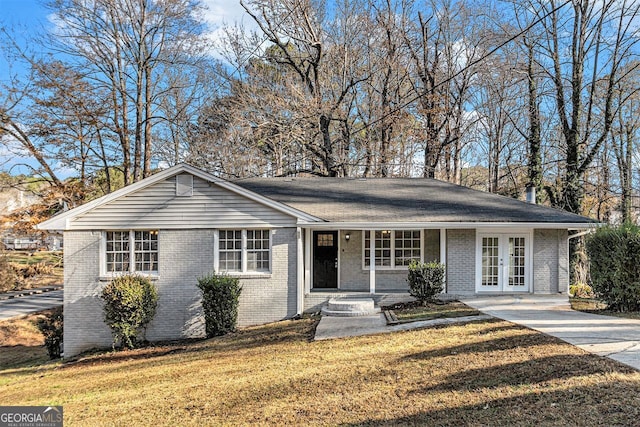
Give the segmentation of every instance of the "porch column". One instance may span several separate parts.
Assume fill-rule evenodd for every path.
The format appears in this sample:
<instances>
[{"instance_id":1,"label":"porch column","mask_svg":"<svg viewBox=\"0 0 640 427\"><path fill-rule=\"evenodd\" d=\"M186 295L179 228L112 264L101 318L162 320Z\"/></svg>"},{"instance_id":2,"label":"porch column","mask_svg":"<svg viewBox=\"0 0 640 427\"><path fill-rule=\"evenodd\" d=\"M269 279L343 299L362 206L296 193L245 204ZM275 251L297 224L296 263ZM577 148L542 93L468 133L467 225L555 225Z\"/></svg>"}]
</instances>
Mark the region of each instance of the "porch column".
<instances>
[{"instance_id":1,"label":"porch column","mask_svg":"<svg viewBox=\"0 0 640 427\"><path fill-rule=\"evenodd\" d=\"M305 295L310 293L311 285L311 245L312 237L311 230L308 228L305 229L304 248L304 291Z\"/></svg>"},{"instance_id":2,"label":"porch column","mask_svg":"<svg viewBox=\"0 0 640 427\"><path fill-rule=\"evenodd\" d=\"M218 273L219 271L219 230L215 229L213 233L214 240L214 244L213 257L214 258L213 267L214 272Z\"/></svg>"},{"instance_id":3,"label":"porch column","mask_svg":"<svg viewBox=\"0 0 640 427\"><path fill-rule=\"evenodd\" d=\"M296 282L297 288L297 314L300 315L303 313L304 309L304 252L302 234L302 229L299 227L297 227L296 237L297 243L297 254L296 258L297 274L297 278Z\"/></svg>"},{"instance_id":4,"label":"porch column","mask_svg":"<svg viewBox=\"0 0 640 427\"><path fill-rule=\"evenodd\" d=\"M370 263L369 274L370 272L369 281L370 293L375 295L375 287L376 283L375 272L375 231L370 229L370 248L369 246L370 254ZM363 229L362 233L364 234L365 232Z\"/></svg>"},{"instance_id":5,"label":"porch column","mask_svg":"<svg viewBox=\"0 0 640 427\"><path fill-rule=\"evenodd\" d=\"M446 243L447 242L446 237L446 229L441 227L440 232L440 263L444 265L445 270L444 281L443 293L447 293L447 275L446 256L447 252Z\"/></svg>"}]
</instances>

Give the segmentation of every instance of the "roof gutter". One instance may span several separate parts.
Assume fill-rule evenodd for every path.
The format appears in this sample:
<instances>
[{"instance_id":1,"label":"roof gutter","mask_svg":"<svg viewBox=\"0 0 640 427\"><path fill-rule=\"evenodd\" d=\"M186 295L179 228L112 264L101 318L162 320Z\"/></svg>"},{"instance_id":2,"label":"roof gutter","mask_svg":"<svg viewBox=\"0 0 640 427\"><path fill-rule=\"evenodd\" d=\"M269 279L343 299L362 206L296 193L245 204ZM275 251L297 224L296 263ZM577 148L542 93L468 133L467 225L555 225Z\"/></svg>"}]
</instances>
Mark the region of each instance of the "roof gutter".
<instances>
[{"instance_id":1,"label":"roof gutter","mask_svg":"<svg viewBox=\"0 0 640 427\"><path fill-rule=\"evenodd\" d=\"M329 222L314 223L303 221L298 221L299 226L317 229L368 230L393 229L397 230L404 229L414 229L418 228L431 229L446 228L450 229L501 228L515 229L520 228L537 228L577 230L585 230L600 227L599 223L551 223L529 222Z\"/></svg>"},{"instance_id":2,"label":"roof gutter","mask_svg":"<svg viewBox=\"0 0 640 427\"><path fill-rule=\"evenodd\" d=\"M593 230L594 229L589 229L581 232L575 233L568 236L568 238L569 240L575 238L584 236L590 234Z\"/></svg>"}]
</instances>

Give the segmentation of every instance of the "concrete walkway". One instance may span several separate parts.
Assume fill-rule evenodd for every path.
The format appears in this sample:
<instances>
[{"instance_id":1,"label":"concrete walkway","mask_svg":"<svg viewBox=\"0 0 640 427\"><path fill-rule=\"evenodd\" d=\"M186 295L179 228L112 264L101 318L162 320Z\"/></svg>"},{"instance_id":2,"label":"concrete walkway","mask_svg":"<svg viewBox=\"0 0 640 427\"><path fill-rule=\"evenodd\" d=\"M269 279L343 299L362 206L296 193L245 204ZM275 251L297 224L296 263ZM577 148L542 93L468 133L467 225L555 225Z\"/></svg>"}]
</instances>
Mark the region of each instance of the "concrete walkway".
<instances>
[{"instance_id":1,"label":"concrete walkway","mask_svg":"<svg viewBox=\"0 0 640 427\"><path fill-rule=\"evenodd\" d=\"M46 292L27 294L0 299L0 320L5 320L14 317L26 315L31 313L56 307L63 304L63 289Z\"/></svg>"},{"instance_id":2,"label":"concrete walkway","mask_svg":"<svg viewBox=\"0 0 640 427\"><path fill-rule=\"evenodd\" d=\"M524 295L520 296L496 296L463 298L462 302L489 315L539 331L558 338L589 352L621 362L636 369L640 370L640 320L627 319L579 312L571 309L566 295Z\"/></svg>"},{"instance_id":3,"label":"concrete walkway","mask_svg":"<svg viewBox=\"0 0 640 427\"><path fill-rule=\"evenodd\" d=\"M434 326L437 325L459 323L488 319L492 316L485 315L460 317L456 318L444 318L391 325L387 325L386 319L384 313L374 315L354 317L340 317L322 316L322 317L316 329L314 340L322 340L394 332Z\"/></svg>"}]
</instances>

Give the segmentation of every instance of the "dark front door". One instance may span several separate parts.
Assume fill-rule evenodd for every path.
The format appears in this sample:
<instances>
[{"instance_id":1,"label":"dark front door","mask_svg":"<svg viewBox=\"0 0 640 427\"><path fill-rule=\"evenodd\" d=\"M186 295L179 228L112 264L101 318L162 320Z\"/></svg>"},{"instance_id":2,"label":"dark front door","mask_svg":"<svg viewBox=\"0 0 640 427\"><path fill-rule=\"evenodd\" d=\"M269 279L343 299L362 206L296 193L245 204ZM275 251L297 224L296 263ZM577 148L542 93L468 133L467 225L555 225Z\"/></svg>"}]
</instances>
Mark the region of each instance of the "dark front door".
<instances>
[{"instance_id":1,"label":"dark front door","mask_svg":"<svg viewBox=\"0 0 640 427\"><path fill-rule=\"evenodd\" d=\"M314 241L313 246L314 253L313 258L313 288L337 288L338 245L338 235L337 231L315 231L313 234Z\"/></svg>"}]
</instances>

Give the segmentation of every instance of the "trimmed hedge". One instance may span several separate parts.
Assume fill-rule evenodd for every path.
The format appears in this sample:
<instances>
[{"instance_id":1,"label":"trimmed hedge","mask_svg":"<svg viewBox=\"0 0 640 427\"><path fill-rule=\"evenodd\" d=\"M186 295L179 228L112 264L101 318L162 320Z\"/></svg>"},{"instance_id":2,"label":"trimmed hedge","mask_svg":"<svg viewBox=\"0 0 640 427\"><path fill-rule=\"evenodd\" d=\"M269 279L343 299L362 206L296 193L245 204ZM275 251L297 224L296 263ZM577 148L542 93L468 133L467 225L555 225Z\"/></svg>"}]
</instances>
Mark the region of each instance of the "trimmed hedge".
<instances>
[{"instance_id":1,"label":"trimmed hedge","mask_svg":"<svg viewBox=\"0 0 640 427\"><path fill-rule=\"evenodd\" d=\"M202 293L202 303L205 320L205 328L207 337L211 337L223 335L236 329L239 299L242 289L239 283L239 279L225 275L212 273L198 279L198 287Z\"/></svg>"},{"instance_id":2,"label":"trimmed hedge","mask_svg":"<svg viewBox=\"0 0 640 427\"><path fill-rule=\"evenodd\" d=\"M134 348L138 342L144 341L144 335L147 325L154 317L157 305L158 297L157 289L148 278L137 275L124 275L114 279L106 285L102 292L101 297L105 301L104 308L105 321L112 331L114 349L118 345L128 348Z\"/></svg>"},{"instance_id":3,"label":"trimmed hedge","mask_svg":"<svg viewBox=\"0 0 640 427\"><path fill-rule=\"evenodd\" d=\"M38 328L45 337L45 346L50 359L56 359L61 357L63 342L63 309L61 306L54 309L46 318L42 319L38 322Z\"/></svg>"},{"instance_id":4,"label":"trimmed hedge","mask_svg":"<svg viewBox=\"0 0 640 427\"><path fill-rule=\"evenodd\" d=\"M436 262L422 263L416 261L412 261L408 268L408 276L407 281L409 285L409 294L422 303L434 300L435 296L441 293L444 287L444 280L445 270L444 265Z\"/></svg>"},{"instance_id":5,"label":"trimmed hedge","mask_svg":"<svg viewBox=\"0 0 640 427\"><path fill-rule=\"evenodd\" d=\"M640 311L640 228L632 224L625 224L617 227L604 227L599 229L587 239L586 246L590 261L590 270L591 282L593 290L600 299L608 304L608 309L621 312L634 311Z\"/></svg>"}]
</instances>

